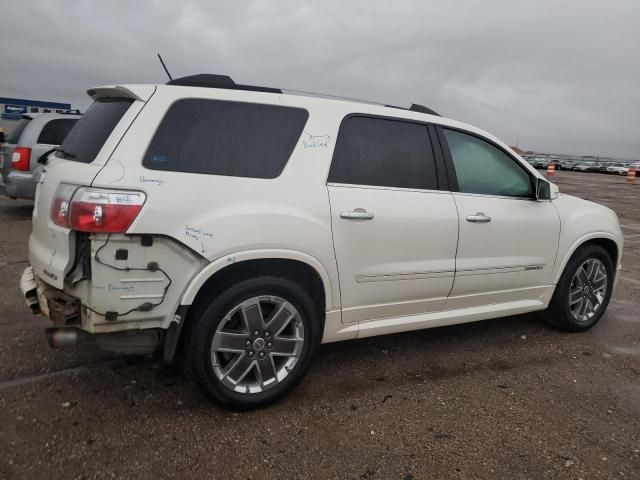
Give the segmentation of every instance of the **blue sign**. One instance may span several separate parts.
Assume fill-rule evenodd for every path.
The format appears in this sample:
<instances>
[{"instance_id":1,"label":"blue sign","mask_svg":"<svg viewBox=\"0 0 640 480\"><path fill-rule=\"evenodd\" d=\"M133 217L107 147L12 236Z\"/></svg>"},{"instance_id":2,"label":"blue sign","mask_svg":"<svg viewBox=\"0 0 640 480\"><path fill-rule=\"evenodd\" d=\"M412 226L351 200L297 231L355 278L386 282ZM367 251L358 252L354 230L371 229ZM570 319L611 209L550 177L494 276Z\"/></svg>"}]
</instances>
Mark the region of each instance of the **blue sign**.
<instances>
[{"instance_id":1,"label":"blue sign","mask_svg":"<svg viewBox=\"0 0 640 480\"><path fill-rule=\"evenodd\" d=\"M14 105L5 105L5 113L8 114L26 114L27 112L27 108L26 106Z\"/></svg>"}]
</instances>

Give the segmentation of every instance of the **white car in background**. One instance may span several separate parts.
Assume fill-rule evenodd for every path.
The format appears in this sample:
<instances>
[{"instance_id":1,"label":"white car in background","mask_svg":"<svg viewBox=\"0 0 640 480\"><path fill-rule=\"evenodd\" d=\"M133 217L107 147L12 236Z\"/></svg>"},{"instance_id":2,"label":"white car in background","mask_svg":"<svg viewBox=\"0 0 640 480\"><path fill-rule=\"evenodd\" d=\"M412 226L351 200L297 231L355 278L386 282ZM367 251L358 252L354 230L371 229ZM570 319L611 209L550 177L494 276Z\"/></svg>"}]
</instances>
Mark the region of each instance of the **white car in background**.
<instances>
[{"instance_id":1,"label":"white car in background","mask_svg":"<svg viewBox=\"0 0 640 480\"><path fill-rule=\"evenodd\" d=\"M629 170L629 166L627 166L621 163L615 163L606 167L606 172L612 174L626 175L627 174Z\"/></svg>"},{"instance_id":2,"label":"white car in background","mask_svg":"<svg viewBox=\"0 0 640 480\"><path fill-rule=\"evenodd\" d=\"M377 104L298 95L277 89L235 84L228 76L198 75L170 81L167 85L118 85L90 89L94 102L48 161L38 183L29 248L30 265L21 278L21 288L32 311L47 315L55 324L46 334L54 347L89 339L108 349L140 353L161 350L167 362L181 361L207 396L224 407L253 408L272 403L292 389L305 373L319 344L541 311L549 323L572 333L589 329L603 316L611 297L622 257L623 237L615 212L603 206L564 194L497 138L475 127L442 117L425 107L398 108Z\"/></svg>"},{"instance_id":3,"label":"white car in background","mask_svg":"<svg viewBox=\"0 0 640 480\"><path fill-rule=\"evenodd\" d=\"M584 172L588 172L593 166L593 164L585 163L581 163L572 167L572 171Z\"/></svg>"}]
</instances>

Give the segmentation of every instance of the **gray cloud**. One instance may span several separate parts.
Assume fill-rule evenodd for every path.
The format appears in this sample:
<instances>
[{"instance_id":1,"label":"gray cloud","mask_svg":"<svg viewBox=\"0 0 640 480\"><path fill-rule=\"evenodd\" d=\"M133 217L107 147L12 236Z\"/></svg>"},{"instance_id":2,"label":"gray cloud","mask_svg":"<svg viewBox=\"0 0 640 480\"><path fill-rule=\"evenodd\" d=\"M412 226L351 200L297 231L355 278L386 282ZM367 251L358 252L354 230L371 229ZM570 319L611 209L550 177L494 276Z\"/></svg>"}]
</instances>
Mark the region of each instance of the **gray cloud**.
<instances>
[{"instance_id":1,"label":"gray cloud","mask_svg":"<svg viewBox=\"0 0 640 480\"><path fill-rule=\"evenodd\" d=\"M3 3L0 36L0 95L72 102L83 109L89 104L84 92L91 86L116 83L162 83L167 81L154 53L160 50L174 76L196 73L224 73L241 82L322 92L404 105L422 102L443 114L485 128L509 143L537 150L640 158L640 63L637 59L640 46L640 1L595 2L590 0L518 2L505 0L440 2L436 1L350 2L328 0L323 2L269 1L219 3L207 1L137 2L24 1Z\"/></svg>"}]
</instances>

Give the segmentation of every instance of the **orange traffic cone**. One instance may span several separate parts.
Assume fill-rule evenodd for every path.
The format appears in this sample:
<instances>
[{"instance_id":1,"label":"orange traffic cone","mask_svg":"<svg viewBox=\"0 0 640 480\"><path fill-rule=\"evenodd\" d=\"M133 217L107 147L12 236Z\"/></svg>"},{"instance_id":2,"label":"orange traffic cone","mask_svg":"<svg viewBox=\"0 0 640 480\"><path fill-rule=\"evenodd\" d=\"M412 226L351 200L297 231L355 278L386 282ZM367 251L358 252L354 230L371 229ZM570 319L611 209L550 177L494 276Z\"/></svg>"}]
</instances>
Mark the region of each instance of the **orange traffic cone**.
<instances>
[{"instance_id":1,"label":"orange traffic cone","mask_svg":"<svg viewBox=\"0 0 640 480\"><path fill-rule=\"evenodd\" d=\"M555 173L555 164L552 162L550 162L547 167L547 170L546 175L549 176L553 176Z\"/></svg>"},{"instance_id":2,"label":"orange traffic cone","mask_svg":"<svg viewBox=\"0 0 640 480\"><path fill-rule=\"evenodd\" d=\"M628 171L626 179L626 183L633 184L635 184L636 178L636 170L634 167L630 167Z\"/></svg>"}]
</instances>

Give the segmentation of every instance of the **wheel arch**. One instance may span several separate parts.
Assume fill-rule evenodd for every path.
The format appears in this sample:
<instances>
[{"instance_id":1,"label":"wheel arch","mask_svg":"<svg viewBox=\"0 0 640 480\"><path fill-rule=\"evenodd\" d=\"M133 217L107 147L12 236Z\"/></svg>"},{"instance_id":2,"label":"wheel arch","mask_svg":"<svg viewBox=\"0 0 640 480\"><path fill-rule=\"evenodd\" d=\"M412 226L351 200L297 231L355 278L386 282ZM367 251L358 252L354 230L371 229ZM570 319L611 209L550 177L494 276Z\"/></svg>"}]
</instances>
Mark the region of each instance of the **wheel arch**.
<instances>
[{"instance_id":1,"label":"wheel arch","mask_svg":"<svg viewBox=\"0 0 640 480\"><path fill-rule=\"evenodd\" d=\"M328 274L320 262L308 255L297 252L273 250L271 251L254 251L231 254L220 258L208 265L193 279L183 295L178 313L181 318L179 323L172 323L165 339L164 358L167 363L172 363L183 341L189 334L190 325L207 298L210 298L233 282L261 275L269 275L282 276L298 282L307 288L318 309L321 319L324 319L324 313L329 309L334 308L334 296ZM325 329L322 323L321 332Z\"/></svg>"},{"instance_id":2,"label":"wheel arch","mask_svg":"<svg viewBox=\"0 0 640 480\"><path fill-rule=\"evenodd\" d=\"M322 287L323 304L326 309L335 309L333 288L327 271L319 261L310 255L299 252L284 250L255 250L229 254L219 258L208 265L192 280L181 298L180 305L192 306L196 301L198 296L216 280L233 273L256 272L261 274L278 272L278 268L283 268L285 273L291 273L296 269L304 270L316 276Z\"/></svg>"},{"instance_id":3,"label":"wheel arch","mask_svg":"<svg viewBox=\"0 0 640 480\"><path fill-rule=\"evenodd\" d=\"M595 232L590 234L585 235L574 242L564 256L560 265L555 274L553 283L557 284L569 261L576 251L588 244L593 244L598 245L605 249L611 257L615 269L619 264L620 259L619 256L622 249L622 246L618 244L618 238L613 234L606 232Z\"/></svg>"}]
</instances>

